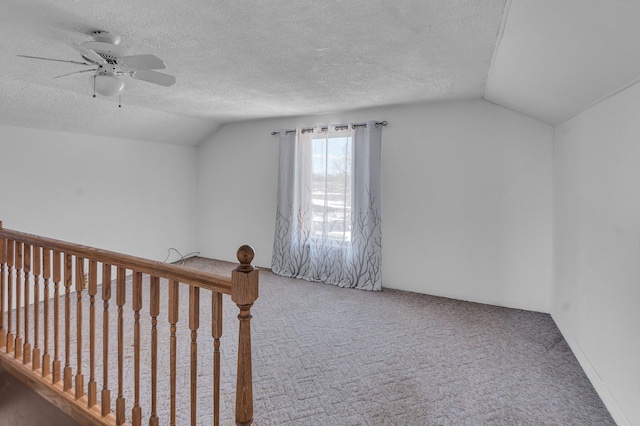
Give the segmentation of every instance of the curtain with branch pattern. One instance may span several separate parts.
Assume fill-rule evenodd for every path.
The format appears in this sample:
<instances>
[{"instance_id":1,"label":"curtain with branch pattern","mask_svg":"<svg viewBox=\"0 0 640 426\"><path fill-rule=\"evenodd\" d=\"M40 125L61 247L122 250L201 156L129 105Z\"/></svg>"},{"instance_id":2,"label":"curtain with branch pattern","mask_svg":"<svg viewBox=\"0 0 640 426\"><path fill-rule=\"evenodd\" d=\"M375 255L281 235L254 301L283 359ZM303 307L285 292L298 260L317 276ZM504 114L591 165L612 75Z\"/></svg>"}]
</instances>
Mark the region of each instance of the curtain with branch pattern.
<instances>
[{"instance_id":1,"label":"curtain with branch pattern","mask_svg":"<svg viewBox=\"0 0 640 426\"><path fill-rule=\"evenodd\" d=\"M382 289L381 256L380 173L381 143L381 126L373 120L363 125L331 126L280 132L278 191L278 201L272 263L273 272L280 275L327 283L347 287L377 291Z\"/></svg>"}]
</instances>

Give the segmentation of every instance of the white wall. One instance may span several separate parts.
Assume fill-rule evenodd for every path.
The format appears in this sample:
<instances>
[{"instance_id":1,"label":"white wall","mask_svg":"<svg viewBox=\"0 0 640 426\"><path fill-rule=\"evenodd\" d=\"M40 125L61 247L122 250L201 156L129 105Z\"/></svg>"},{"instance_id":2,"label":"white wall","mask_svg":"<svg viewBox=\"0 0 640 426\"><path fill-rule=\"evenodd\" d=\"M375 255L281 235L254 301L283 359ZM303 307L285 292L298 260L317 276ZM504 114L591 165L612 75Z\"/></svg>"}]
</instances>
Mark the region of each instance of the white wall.
<instances>
[{"instance_id":1,"label":"white wall","mask_svg":"<svg viewBox=\"0 0 640 426\"><path fill-rule=\"evenodd\" d=\"M640 334L640 113L640 85L637 84L556 127L555 135L554 196L554 279L552 316L618 424L640 425Z\"/></svg>"},{"instance_id":2,"label":"white wall","mask_svg":"<svg viewBox=\"0 0 640 426\"><path fill-rule=\"evenodd\" d=\"M195 212L196 200L196 148L156 143L4 126L0 127L0 219L7 228L164 261L171 246L185 253L194 250L196 246Z\"/></svg>"},{"instance_id":3,"label":"white wall","mask_svg":"<svg viewBox=\"0 0 640 426\"><path fill-rule=\"evenodd\" d=\"M215 136L198 148L199 245L204 256L235 261L235 248L244 243L251 243L257 250L256 265L269 267L271 259L275 212L278 148L278 139L269 133L274 130L333 123L360 122L371 119L388 120L390 124L383 131L382 174L383 262L383 285L387 287L545 312L549 312L551 277L552 157L553 130L549 125L481 100L379 108L351 113L253 121L225 125Z\"/></svg>"}]
</instances>

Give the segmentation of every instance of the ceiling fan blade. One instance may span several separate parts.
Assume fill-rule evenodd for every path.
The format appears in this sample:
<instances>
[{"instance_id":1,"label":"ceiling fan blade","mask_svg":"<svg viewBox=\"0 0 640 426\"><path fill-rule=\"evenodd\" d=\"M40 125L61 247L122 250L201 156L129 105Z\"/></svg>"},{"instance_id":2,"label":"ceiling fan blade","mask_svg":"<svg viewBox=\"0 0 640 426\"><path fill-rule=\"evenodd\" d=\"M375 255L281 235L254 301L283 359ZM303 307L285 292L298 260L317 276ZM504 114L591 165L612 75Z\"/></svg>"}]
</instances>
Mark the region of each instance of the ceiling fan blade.
<instances>
[{"instance_id":1,"label":"ceiling fan blade","mask_svg":"<svg viewBox=\"0 0 640 426\"><path fill-rule=\"evenodd\" d=\"M162 60L154 55L150 54L144 54L142 55L138 55L126 56L118 59L118 64L121 64L131 68L142 70L165 69L165 65Z\"/></svg>"},{"instance_id":2,"label":"ceiling fan blade","mask_svg":"<svg viewBox=\"0 0 640 426\"><path fill-rule=\"evenodd\" d=\"M107 64L106 60L99 55L94 51L77 44L73 43L69 45L77 51L86 59L94 63L99 64Z\"/></svg>"},{"instance_id":3,"label":"ceiling fan blade","mask_svg":"<svg viewBox=\"0 0 640 426\"><path fill-rule=\"evenodd\" d=\"M40 57L24 55L17 55L17 56L26 58L44 60L69 63L84 65L86 66L90 66L91 64L84 62L74 61L68 60L64 60L49 58Z\"/></svg>"},{"instance_id":4,"label":"ceiling fan blade","mask_svg":"<svg viewBox=\"0 0 640 426\"><path fill-rule=\"evenodd\" d=\"M176 78L170 75L154 71L148 70L137 70L130 74L134 78L152 83L162 85L167 87L171 86L176 83Z\"/></svg>"},{"instance_id":5,"label":"ceiling fan blade","mask_svg":"<svg viewBox=\"0 0 640 426\"><path fill-rule=\"evenodd\" d=\"M88 72L93 71L91 72L95 72L98 69L85 69L87 70L83 70L74 72L61 75L54 77L54 79L55 79L71 75L76 74Z\"/></svg>"}]
</instances>

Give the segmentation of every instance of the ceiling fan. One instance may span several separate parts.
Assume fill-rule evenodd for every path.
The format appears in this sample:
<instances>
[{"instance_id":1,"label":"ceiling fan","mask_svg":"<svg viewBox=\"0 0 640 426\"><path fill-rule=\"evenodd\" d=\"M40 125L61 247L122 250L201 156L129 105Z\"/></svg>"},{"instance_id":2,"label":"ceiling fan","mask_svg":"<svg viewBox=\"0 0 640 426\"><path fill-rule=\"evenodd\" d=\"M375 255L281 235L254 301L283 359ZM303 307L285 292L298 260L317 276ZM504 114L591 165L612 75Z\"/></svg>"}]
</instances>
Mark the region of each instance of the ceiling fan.
<instances>
[{"instance_id":1,"label":"ceiling fan","mask_svg":"<svg viewBox=\"0 0 640 426\"><path fill-rule=\"evenodd\" d=\"M79 65L90 66L90 68L54 77L58 78L81 73L94 72L89 81L94 90L94 98L98 94L109 97L121 94L125 87L125 78L129 77L139 80L168 87L176 83L176 77L153 70L166 68L162 60L151 54L131 55L127 48L120 46L120 37L105 31L95 31L91 33L94 40L69 45L80 54L84 62L23 55L18 56L27 58L69 63Z\"/></svg>"}]
</instances>

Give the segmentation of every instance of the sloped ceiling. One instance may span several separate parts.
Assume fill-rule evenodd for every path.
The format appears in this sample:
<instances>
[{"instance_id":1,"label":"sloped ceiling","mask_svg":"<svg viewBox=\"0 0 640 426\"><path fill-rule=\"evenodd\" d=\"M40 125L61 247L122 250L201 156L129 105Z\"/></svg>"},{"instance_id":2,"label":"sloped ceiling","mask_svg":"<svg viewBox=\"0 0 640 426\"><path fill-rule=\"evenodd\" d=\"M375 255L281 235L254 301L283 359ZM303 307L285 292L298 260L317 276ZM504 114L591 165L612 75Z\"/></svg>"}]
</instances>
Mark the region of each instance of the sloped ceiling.
<instances>
[{"instance_id":1,"label":"sloped ceiling","mask_svg":"<svg viewBox=\"0 0 640 426\"><path fill-rule=\"evenodd\" d=\"M481 98L507 0L356 0L344 1L288 0L215 2L202 0L183 1L165 0L142 1L4 0L0 3L0 97L0 124L195 145L217 129L221 123L254 118L331 112L383 105L457 98ZM104 30L118 35L133 54L151 53L165 60L166 73L176 76L177 84L168 88L137 81L135 87L125 89L120 109L117 98L93 98L87 73L52 79L83 66L21 58L17 54L75 60L80 57L68 44L88 41L93 30Z\"/></svg>"},{"instance_id":2,"label":"sloped ceiling","mask_svg":"<svg viewBox=\"0 0 640 426\"><path fill-rule=\"evenodd\" d=\"M491 69L485 93L485 99L516 110L552 124L558 124L583 110L640 80L640 0L512 0L508 6L507 17Z\"/></svg>"},{"instance_id":3,"label":"sloped ceiling","mask_svg":"<svg viewBox=\"0 0 640 426\"><path fill-rule=\"evenodd\" d=\"M287 0L221 2L157 0L152 1L0 0L0 124L197 146L226 122L267 117L316 114L376 106L455 99L483 98L555 125L640 78L640 56L636 45L640 37L640 2L633 0L358 0L339 1ZM104 30L118 35L133 54L151 53L161 58L178 83L168 88L140 81L124 90L121 109L116 98L93 98L87 73L53 79L82 67L78 65L21 58L19 54L79 61L80 57L69 45L89 40L93 30Z\"/></svg>"}]
</instances>

